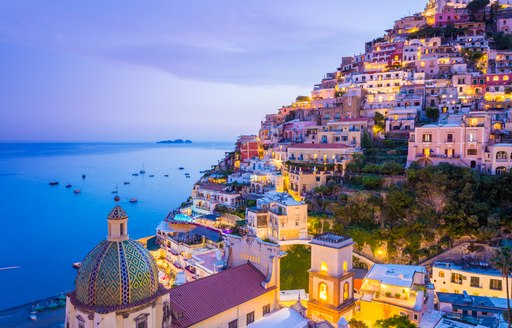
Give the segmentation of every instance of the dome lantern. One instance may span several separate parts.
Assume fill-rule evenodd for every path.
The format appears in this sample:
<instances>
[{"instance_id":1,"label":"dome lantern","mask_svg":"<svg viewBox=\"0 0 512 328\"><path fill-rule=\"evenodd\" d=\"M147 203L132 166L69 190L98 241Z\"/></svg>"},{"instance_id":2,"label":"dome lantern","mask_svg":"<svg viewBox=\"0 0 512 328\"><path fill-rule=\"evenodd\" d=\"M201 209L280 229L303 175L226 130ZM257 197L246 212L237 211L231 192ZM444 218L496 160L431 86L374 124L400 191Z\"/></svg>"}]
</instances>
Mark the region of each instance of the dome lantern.
<instances>
[{"instance_id":1,"label":"dome lantern","mask_svg":"<svg viewBox=\"0 0 512 328\"><path fill-rule=\"evenodd\" d=\"M128 229L127 225L128 217L125 211L118 205L112 209L107 218L108 222L108 233L107 240L112 241L123 241L129 239L128 233Z\"/></svg>"}]
</instances>

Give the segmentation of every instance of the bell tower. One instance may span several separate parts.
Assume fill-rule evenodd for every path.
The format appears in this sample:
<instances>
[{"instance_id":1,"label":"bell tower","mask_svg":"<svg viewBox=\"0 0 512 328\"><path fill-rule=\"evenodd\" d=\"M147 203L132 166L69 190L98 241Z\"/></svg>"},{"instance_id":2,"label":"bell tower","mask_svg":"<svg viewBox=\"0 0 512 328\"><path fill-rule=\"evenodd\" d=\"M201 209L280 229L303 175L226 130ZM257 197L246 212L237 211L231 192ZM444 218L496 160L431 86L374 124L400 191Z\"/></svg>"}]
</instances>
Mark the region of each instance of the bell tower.
<instances>
[{"instance_id":1,"label":"bell tower","mask_svg":"<svg viewBox=\"0 0 512 328\"><path fill-rule=\"evenodd\" d=\"M330 233L325 233L314 238L311 242L311 268L309 271L309 300L307 310L309 317L315 320L327 320L335 326L339 320L341 316L346 316L348 320L351 318L355 307L355 302L353 296L353 280L354 272L352 265L353 239Z\"/></svg>"}]
</instances>

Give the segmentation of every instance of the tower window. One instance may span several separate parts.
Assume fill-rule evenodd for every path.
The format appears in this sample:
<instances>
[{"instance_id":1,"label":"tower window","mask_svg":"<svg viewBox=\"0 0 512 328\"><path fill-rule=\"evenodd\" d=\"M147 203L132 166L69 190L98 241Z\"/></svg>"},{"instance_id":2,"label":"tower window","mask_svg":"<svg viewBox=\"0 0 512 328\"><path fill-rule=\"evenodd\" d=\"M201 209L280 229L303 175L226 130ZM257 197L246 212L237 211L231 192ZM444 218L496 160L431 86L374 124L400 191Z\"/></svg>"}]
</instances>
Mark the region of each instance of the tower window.
<instances>
[{"instance_id":1,"label":"tower window","mask_svg":"<svg viewBox=\"0 0 512 328\"><path fill-rule=\"evenodd\" d=\"M324 283L320 283L319 286L319 299L323 301L327 301L327 285Z\"/></svg>"},{"instance_id":2,"label":"tower window","mask_svg":"<svg viewBox=\"0 0 512 328\"><path fill-rule=\"evenodd\" d=\"M326 273L328 269L327 263L324 261L322 262L321 263L321 272L322 272Z\"/></svg>"}]
</instances>

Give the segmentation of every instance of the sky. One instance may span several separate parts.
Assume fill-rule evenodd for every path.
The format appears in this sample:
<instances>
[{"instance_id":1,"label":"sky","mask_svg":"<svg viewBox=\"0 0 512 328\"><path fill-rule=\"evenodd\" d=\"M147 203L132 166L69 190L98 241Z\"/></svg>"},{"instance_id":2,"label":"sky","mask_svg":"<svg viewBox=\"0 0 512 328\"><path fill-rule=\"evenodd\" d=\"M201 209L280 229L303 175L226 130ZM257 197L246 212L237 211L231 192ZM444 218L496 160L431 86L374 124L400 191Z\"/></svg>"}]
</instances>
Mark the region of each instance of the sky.
<instances>
[{"instance_id":1,"label":"sky","mask_svg":"<svg viewBox=\"0 0 512 328\"><path fill-rule=\"evenodd\" d=\"M14 0L0 0L0 141L153 141L178 138L206 141L233 141L239 134L256 134L263 116L291 103L299 95L307 95L326 73L336 71L342 56L360 53L364 47L364 42L383 35L385 29L391 28L395 19L423 10L426 0L372 0L360 1L338 0L214 0L122 0Z\"/></svg>"}]
</instances>

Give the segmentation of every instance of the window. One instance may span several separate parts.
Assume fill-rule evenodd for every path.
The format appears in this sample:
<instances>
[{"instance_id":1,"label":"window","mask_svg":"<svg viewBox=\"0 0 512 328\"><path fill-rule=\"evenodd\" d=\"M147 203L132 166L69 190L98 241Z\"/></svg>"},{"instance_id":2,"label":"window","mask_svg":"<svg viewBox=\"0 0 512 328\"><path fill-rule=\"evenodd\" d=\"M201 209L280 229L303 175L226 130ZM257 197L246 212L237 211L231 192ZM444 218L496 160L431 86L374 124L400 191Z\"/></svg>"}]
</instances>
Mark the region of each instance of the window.
<instances>
[{"instance_id":1,"label":"window","mask_svg":"<svg viewBox=\"0 0 512 328\"><path fill-rule=\"evenodd\" d=\"M474 276L470 277L470 286L473 287L480 288L480 281L479 277L472 277Z\"/></svg>"},{"instance_id":2,"label":"window","mask_svg":"<svg viewBox=\"0 0 512 328\"><path fill-rule=\"evenodd\" d=\"M134 319L136 328L148 328L148 320L149 314L145 313L143 314L141 314Z\"/></svg>"},{"instance_id":3,"label":"window","mask_svg":"<svg viewBox=\"0 0 512 328\"><path fill-rule=\"evenodd\" d=\"M349 299L349 286L348 282L346 282L344 283L343 296L343 300L345 301Z\"/></svg>"},{"instance_id":4,"label":"window","mask_svg":"<svg viewBox=\"0 0 512 328\"><path fill-rule=\"evenodd\" d=\"M432 140L432 134L423 134L423 136L422 141L425 142L431 142Z\"/></svg>"},{"instance_id":5,"label":"window","mask_svg":"<svg viewBox=\"0 0 512 328\"><path fill-rule=\"evenodd\" d=\"M477 149L468 149L467 151L467 155L473 155L473 156L477 155Z\"/></svg>"},{"instance_id":6,"label":"window","mask_svg":"<svg viewBox=\"0 0 512 328\"><path fill-rule=\"evenodd\" d=\"M506 173L507 171L506 167L499 167L497 168L496 169L496 175L501 175Z\"/></svg>"},{"instance_id":7,"label":"window","mask_svg":"<svg viewBox=\"0 0 512 328\"><path fill-rule=\"evenodd\" d=\"M445 277L444 271L439 271L439 275L438 273L439 277Z\"/></svg>"},{"instance_id":8,"label":"window","mask_svg":"<svg viewBox=\"0 0 512 328\"><path fill-rule=\"evenodd\" d=\"M121 223L120 226L120 234L123 235L124 235L124 223Z\"/></svg>"},{"instance_id":9,"label":"window","mask_svg":"<svg viewBox=\"0 0 512 328\"><path fill-rule=\"evenodd\" d=\"M490 287L488 287L492 290L502 290L502 280L495 279L491 279L490 282Z\"/></svg>"},{"instance_id":10,"label":"window","mask_svg":"<svg viewBox=\"0 0 512 328\"><path fill-rule=\"evenodd\" d=\"M327 264L324 260L322 263L321 261L321 272L325 272L323 273L327 272L328 268Z\"/></svg>"},{"instance_id":11,"label":"window","mask_svg":"<svg viewBox=\"0 0 512 328\"><path fill-rule=\"evenodd\" d=\"M460 274L456 273L452 273L451 280L452 283L458 284L462 284L463 276Z\"/></svg>"},{"instance_id":12,"label":"window","mask_svg":"<svg viewBox=\"0 0 512 328\"><path fill-rule=\"evenodd\" d=\"M348 271L348 264L345 260L343 263L343 271L346 272Z\"/></svg>"},{"instance_id":13,"label":"window","mask_svg":"<svg viewBox=\"0 0 512 328\"><path fill-rule=\"evenodd\" d=\"M228 328L237 328L238 326L238 320L236 320L238 319L234 320L228 323Z\"/></svg>"},{"instance_id":14,"label":"window","mask_svg":"<svg viewBox=\"0 0 512 328\"><path fill-rule=\"evenodd\" d=\"M496 159L499 160L507 160L507 153L503 151L499 151L496 155Z\"/></svg>"},{"instance_id":15,"label":"window","mask_svg":"<svg viewBox=\"0 0 512 328\"><path fill-rule=\"evenodd\" d=\"M246 325L248 325L254 322L255 316L255 312L253 311L249 313L247 313L246 318Z\"/></svg>"},{"instance_id":16,"label":"window","mask_svg":"<svg viewBox=\"0 0 512 328\"><path fill-rule=\"evenodd\" d=\"M270 313L270 304L266 304L268 305L263 306L263 315L265 315L269 313Z\"/></svg>"},{"instance_id":17,"label":"window","mask_svg":"<svg viewBox=\"0 0 512 328\"><path fill-rule=\"evenodd\" d=\"M449 133L451 134L447 134L447 142L453 142L453 134Z\"/></svg>"},{"instance_id":18,"label":"window","mask_svg":"<svg viewBox=\"0 0 512 328\"><path fill-rule=\"evenodd\" d=\"M322 301L327 301L327 285L323 282L319 284L318 291L318 298Z\"/></svg>"}]
</instances>

